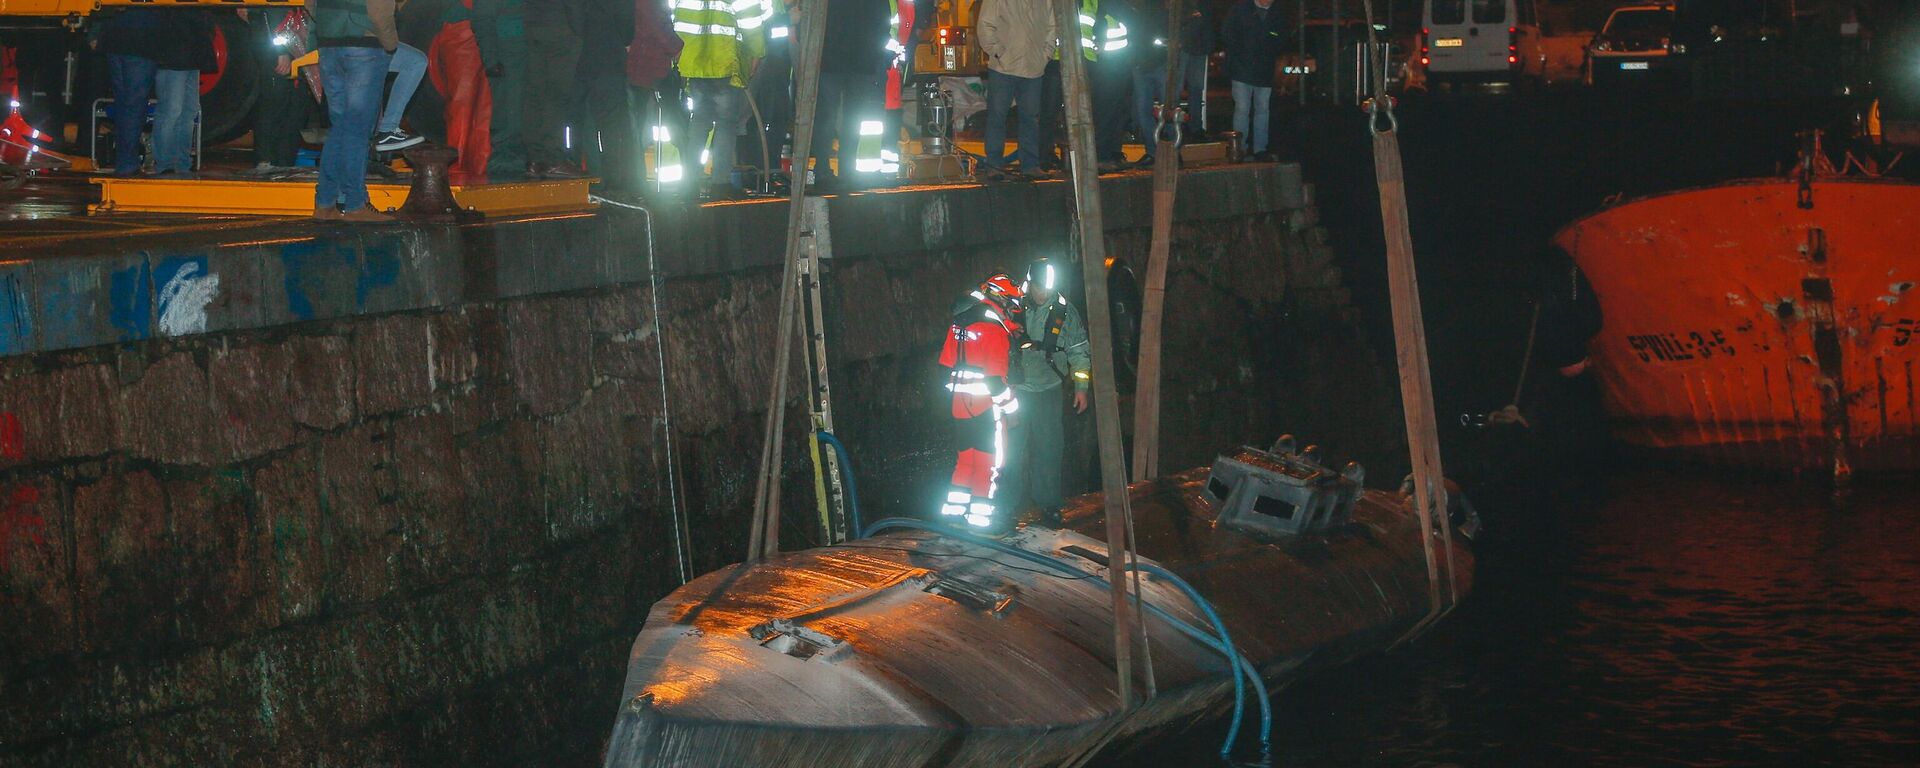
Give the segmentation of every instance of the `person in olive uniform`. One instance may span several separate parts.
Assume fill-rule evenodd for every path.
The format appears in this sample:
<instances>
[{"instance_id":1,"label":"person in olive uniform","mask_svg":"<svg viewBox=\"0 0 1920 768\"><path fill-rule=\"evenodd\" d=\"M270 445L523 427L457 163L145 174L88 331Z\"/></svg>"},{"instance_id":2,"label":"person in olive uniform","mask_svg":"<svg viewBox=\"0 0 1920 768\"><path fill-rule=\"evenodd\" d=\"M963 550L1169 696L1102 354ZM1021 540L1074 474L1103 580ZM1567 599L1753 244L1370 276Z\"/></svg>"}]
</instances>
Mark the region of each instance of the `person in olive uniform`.
<instances>
[{"instance_id":1,"label":"person in olive uniform","mask_svg":"<svg viewBox=\"0 0 1920 768\"><path fill-rule=\"evenodd\" d=\"M523 98L526 132L524 138L528 158L527 175L538 178L580 178L585 174L572 162L567 144L568 118L579 93L578 76L588 11L584 0L527 0L525 4L526 39L529 52Z\"/></svg>"},{"instance_id":2,"label":"person in olive uniform","mask_svg":"<svg viewBox=\"0 0 1920 768\"><path fill-rule=\"evenodd\" d=\"M488 80L492 101L490 128L491 155L487 167L487 175L493 179L516 178L527 170L528 156L524 140L522 116L527 78L528 45L524 0L474 0L472 8L472 25Z\"/></svg>"},{"instance_id":3,"label":"person in olive uniform","mask_svg":"<svg viewBox=\"0 0 1920 768\"><path fill-rule=\"evenodd\" d=\"M592 175L602 180L603 191L638 192L643 185L643 167L626 72L626 61L631 43L635 41L634 0L585 0L588 19L579 66L580 100L574 110L575 141Z\"/></svg>"}]
</instances>

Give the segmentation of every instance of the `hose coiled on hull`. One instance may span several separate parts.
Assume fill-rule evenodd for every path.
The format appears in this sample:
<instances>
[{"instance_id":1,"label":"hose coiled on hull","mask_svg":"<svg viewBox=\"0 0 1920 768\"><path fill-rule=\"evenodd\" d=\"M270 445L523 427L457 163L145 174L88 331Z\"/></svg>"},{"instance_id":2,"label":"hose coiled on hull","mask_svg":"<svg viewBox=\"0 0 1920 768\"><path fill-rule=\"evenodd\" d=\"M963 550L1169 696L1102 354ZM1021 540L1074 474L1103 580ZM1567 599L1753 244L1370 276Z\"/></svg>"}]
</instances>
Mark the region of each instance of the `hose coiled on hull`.
<instances>
[{"instance_id":1,"label":"hose coiled on hull","mask_svg":"<svg viewBox=\"0 0 1920 768\"><path fill-rule=\"evenodd\" d=\"M1228 734L1220 750L1221 757L1228 757L1240 730L1245 711L1243 679L1255 689L1261 714L1260 738L1263 765L1270 755L1271 707L1264 681L1249 660L1237 651L1222 621L1210 603L1193 587L1175 574L1156 564L1140 563L1133 566L1143 573L1165 580L1180 589L1194 603L1213 626L1217 634L1210 634L1142 599L1145 608L1184 635L1223 656L1232 670L1235 690L1234 713ZM1103 589L1112 589L1107 582L1059 560L1005 544L997 540L914 519L897 517L878 520L860 532L862 539L888 529L906 529L930 532L1005 554L1091 582Z\"/></svg>"}]
</instances>

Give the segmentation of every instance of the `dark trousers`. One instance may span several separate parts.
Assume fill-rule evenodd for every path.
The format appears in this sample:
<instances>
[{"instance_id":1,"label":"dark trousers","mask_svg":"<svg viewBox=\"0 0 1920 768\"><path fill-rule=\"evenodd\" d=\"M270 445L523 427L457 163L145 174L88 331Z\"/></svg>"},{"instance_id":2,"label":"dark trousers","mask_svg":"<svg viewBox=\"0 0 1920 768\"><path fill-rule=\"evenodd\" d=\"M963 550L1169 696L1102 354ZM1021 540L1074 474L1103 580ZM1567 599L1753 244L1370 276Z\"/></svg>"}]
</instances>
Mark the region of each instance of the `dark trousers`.
<instances>
[{"instance_id":1,"label":"dark trousers","mask_svg":"<svg viewBox=\"0 0 1920 768\"><path fill-rule=\"evenodd\" d=\"M835 174L827 167L834 140L838 140L837 156L840 175L851 177L854 170L859 139L859 123L863 120L881 120L884 104L884 75L861 75L823 72L820 77L818 109L811 151L816 179L831 179Z\"/></svg>"},{"instance_id":2,"label":"dark trousers","mask_svg":"<svg viewBox=\"0 0 1920 768\"><path fill-rule=\"evenodd\" d=\"M1043 391L1019 391L1018 425L1008 431L1008 453L1003 495L1005 508L1017 509L1023 498L1028 499L1042 511L1058 510L1064 503L1063 471L1066 430L1066 399L1070 392L1062 386Z\"/></svg>"},{"instance_id":3,"label":"dark trousers","mask_svg":"<svg viewBox=\"0 0 1920 768\"><path fill-rule=\"evenodd\" d=\"M524 140L529 161L538 164L560 164L568 161L567 118L577 97L577 82L584 20L579 0L528 0L525 6L528 57L526 68L527 76L523 101L527 132Z\"/></svg>"},{"instance_id":4,"label":"dark trousers","mask_svg":"<svg viewBox=\"0 0 1920 768\"><path fill-rule=\"evenodd\" d=\"M1058 60L1049 62L1042 76L1041 102L1046 106L1040 117L1040 138L1038 151L1044 164L1050 165L1060 162L1062 155L1065 144L1065 121L1063 83Z\"/></svg>"},{"instance_id":5,"label":"dark trousers","mask_svg":"<svg viewBox=\"0 0 1920 768\"><path fill-rule=\"evenodd\" d=\"M254 143L256 162L275 166L290 167L296 164L301 134L315 103L305 78L265 77L259 93L254 132Z\"/></svg>"},{"instance_id":6,"label":"dark trousers","mask_svg":"<svg viewBox=\"0 0 1920 768\"><path fill-rule=\"evenodd\" d=\"M589 171L611 188L634 192L641 188L644 176L632 101L624 75L616 74L588 79L584 88L583 119L576 135Z\"/></svg>"},{"instance_id":7,"label":"dark trousers","mask_svg":"<svg viewBox=\"0 0 1920 768\"><path fill-rule=\"evenodd\" d=\"M1095 156L1097 161L1119 160L1122 156L1123 135L1131 102L1131 70L1119 58L1109 62L1086 62L1095 133ZM1064 151L1066 144L1063 82L1059 62L1049 62L1045 78L1043 99L1049 108L1049 114L1043 121L1042 147L1046 158L1056 158L1052 148L1059 146Z\"/></svg>"},{"instance_id":8,"label":"dark trousers","mask_svg":"<svg viewBox=\"0 0 1920 768\"><path fill-rule=\"evenodd\" d=\"M108 57L114 101L113 113L114 171L116 175L130 175L140 170L142 157L141 137L145 128L147 110L157 68L156 61L144 57L111 53Z\"/></svg>"},{"instance_id":9,"label":"dark trousers","mask_svg":"<svg viewBox=\"0 0 1920 768\"><path fill-rule=\"evenodd\" d=\"M654 88L635 87L631 94L646 147L654 153L653 161L656 174L661 167L676 162L681 165L683 174L698 172L692 165L696 157L688 157L683 153L688 149L689 117L679 82L670 77L661 79ZM663 184L658 191L685 189L688 185L684 182ZM667 141L658 140L663 135L671 138Z\"/></svg>"},{"instance_id":10,"label":"dark trousers","mask_svg":"<svg viewBox=\"0 0 1920 768\"><path fill-rule=\"evenodd\" d=\"M794 108L792 92L793 78L788 54L783 51L771 54L761 62L748 86L754 107L758 109L765 149L764 156L758 142L749 137L753 143L746 156L754 164L767 171L777 170L782 148L789 138L789 130L794 118Z\"/></svg>"},{"instance_id":11,"label":"dark trousers","mask_svg":"<svg viewBox=\"0 0 1920 768\"><path fill-rule=\"evenodd\" d=\"M1124 136L1131 119L1133 77L1131 67L1125 59L1111 55L1089 65L1088 72L1090 81L1095 133L1096 159L1101 162L1116 162L1124 160L1123 147Z\"/></svg>"},{"instance_id":12,"label":"dark trousers","mask_svg":"<svg viewBox=\"0 0 1920 768\"><path fill-rule=\"evenodd\" d=\"M495 179L514 178L525 172L528 159L522 115L526 97L528 51L526 38L518 35L496 35L495 48L498 52L501 75L488 77L492 103L492 111L489 126L491 154L488 161L487 174Z\"/></svg>"}]
</instances>

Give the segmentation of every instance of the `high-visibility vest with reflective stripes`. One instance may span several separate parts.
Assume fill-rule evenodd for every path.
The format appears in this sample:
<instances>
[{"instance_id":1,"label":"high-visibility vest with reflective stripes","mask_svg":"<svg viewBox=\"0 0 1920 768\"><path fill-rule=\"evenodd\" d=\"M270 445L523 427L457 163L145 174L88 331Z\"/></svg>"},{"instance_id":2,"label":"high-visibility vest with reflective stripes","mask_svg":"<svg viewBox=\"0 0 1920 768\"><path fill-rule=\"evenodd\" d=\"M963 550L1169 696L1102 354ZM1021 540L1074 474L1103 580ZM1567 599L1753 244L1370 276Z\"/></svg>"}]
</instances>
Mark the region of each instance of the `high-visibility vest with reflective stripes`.
<instances>
[{"instance_id":1,"label":"high-visibility vest with reflective stripes","mask_svg":"<svg viewBox=\"0 0 1920 768\"><path fill-rule=\"evenodd\" d=\"M884 48L890 55L890 61L889 66L891 70L897 71L905 64L907 49L902 33L903 29L902 8L897 0L889 0L889 27L888 36L884 43ZM911 15L911 6L906 10Z\"/></svg>"},{"instance_id":2,"label":"high-visibility vest with reflective stripes","mask_svg":"<svg viewBox=\"0 0 1920 768\"><path fill-rule=\"evenodd\" d=\"M744 85L744 59L761 57L765 46L765 25L773 13L771 0L672 0L674 29L684 44L678 62L680 73L689 78L731 78L736 85Z\"/></svg>"},{"instance_id":3,"label":"high-visibility vest with reflective stripes","mask_svg":"<svg viewBox=\"0 0 1920 768\"><path fill-rule=\"evenodd\" d=\"M785 4L776 0L771 0L772 15L766 25L768 45L785 44L791 39L792 31L792 24L790 16L786 9Z\"/></svg>"},{"instance_id":4,"label":"high-visibility vest with reflective stripes","mask_svg":"<svg viewBox=\"0 0 1920 768\"><path fill-rule=\"evenodd\" d=\"M1096 39L1095 28L1098 15L1098 0L1081 0L1081 7L1077 16L1078 24L1080 49L1084 58L1090 62L1097 60L1099 45ZM1051 55L1054 60L1059 60L1059 49L1057 45Z\"/></svg>"},{"instance_id":5,"label":"high-visibility vest with reflective stripes","mask_svg":"<svg viewBox=\"0 0 1920 768\"><path fill-rule=\"evenodd\" d=\"M1121 51L1129 45L1127 26L1118 19L1111 15L1104 15L1105 27L1102 31L1100 39L1100 51L1109 53Z\"/></svg>"}]
</instances>

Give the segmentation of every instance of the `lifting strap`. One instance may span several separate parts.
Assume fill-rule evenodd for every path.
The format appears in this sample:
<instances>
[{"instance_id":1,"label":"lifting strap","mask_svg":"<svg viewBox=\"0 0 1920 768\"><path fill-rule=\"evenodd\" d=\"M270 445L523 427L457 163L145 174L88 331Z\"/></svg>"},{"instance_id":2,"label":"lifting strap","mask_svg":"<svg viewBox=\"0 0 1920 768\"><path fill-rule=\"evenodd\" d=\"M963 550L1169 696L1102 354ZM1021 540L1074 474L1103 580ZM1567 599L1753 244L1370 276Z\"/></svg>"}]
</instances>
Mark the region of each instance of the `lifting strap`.
<instances>
[{"instance_id":1,"label":"lifting strap","mask_svg":"<svg viewBox=\"0 0 1920 768\"><path fill-rule=\"evenodd\" d=\"M1180 127L1186 114L1179 107L1181 46L1186 19L1182 0L1169 0L1166 34L1166 75L1162 104L1156 105L1154 130L1151 138L1155 160L1152 180L1152 210L1150 246L1144 277L1135 397L1133 464L1133 481L1145 481L1158 476L1162 330L1166 280L1180 160ZM1170 138L1164 128L1169 121L1174 127Z\"/></svg>"},{"instance_id":2,"label":"lifting strap","mask_svg":"<svg viewBox=\"0 0 1920 768\"><path fill-rule=\"evenodd\" d=\"M1429 585L1429 613L1397 640L1395 646L1420 634L1457 605L1459 599L1438 436L1428 354L1410 230L1403 167L1391 102L1385 91L1386 69L1373 24L1373 0L1366 0L1368 56L1379 62L1366 73L1372 84L1368 128L1371 135L1385 240L1397 362L1405 423L1411 454L1414 484L1413 505L1418 514ZM1440 552L1436 552L1436 526L1438 534Z\"/></svg>"}]
</instances>

